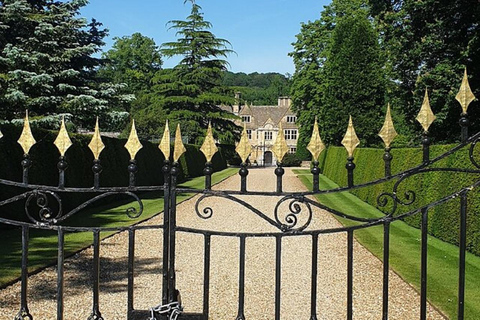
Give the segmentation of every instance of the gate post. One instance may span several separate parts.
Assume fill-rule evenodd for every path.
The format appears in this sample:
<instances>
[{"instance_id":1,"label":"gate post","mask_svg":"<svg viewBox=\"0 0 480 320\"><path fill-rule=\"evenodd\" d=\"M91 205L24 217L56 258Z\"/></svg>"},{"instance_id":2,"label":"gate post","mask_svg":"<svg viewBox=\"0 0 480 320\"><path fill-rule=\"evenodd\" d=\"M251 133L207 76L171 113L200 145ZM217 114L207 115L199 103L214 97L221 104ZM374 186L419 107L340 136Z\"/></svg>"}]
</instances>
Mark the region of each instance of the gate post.
<instances>
[{"instance_id":1,"label":"gate post","mask_svg":"<svg viewBox=\"0 0 480 320\"><path fill-rule=\"evenodd\" d=\"M170 192L169 199L170 197L169 213L168 236L169 234L168 251L169 255L168 264L168 303L177 301L175 268L175 242L176 214L176 199L177 177L179 172L178 163L177 161L174 161L171 167L170 174L171 179L170 188L169 187Z\"/></svg>"},{"instance_id":2,"label":"gate post","mask_svg":"<svg viewBox=\"0 0 480 320\"><path fill-rule=\"evenodd\" d=\"M170 203L170 162L167 158L164 162L162 169L164 177L164 206L163 237L163 247L162 270L163 281L162 284L162 304L164 305L168 303L168 281L169 275L168 271L169 265L169 223L170 209L169 211Z\"/></svg>"}]
</instances>

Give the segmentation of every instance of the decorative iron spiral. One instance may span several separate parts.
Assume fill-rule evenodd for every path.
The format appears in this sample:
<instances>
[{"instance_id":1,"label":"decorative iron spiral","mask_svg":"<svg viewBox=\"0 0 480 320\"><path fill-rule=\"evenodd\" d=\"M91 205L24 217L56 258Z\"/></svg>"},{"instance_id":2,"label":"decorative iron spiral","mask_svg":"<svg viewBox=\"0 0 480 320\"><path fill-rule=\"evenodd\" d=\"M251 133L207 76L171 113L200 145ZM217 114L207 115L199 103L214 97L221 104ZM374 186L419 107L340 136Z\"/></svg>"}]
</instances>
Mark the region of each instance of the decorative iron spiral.
<instances>
[{"instance_id":1,"label":"decorative iron spiral","mask_svg":"<svg viewBox=\"0 0 480 320\"><path fill-rule=\"evenodd\" d=\"M393 215L396 211L398 202L397 203L396 198L393 194L384 192L377 197L377 208L382 211L382 212L388 216L389 216ZM391 199L392 207L390 211L383 210L380 208L385 208L389 203Z\"/></svg>"},{"instance_id":2,"label":"decorative iron spiral","mask_svg":"<svg viewBox=\"0 0 480 320\"><path fill-rule=\"evenodd\" d=\"M137 202L139 206L139 210L137 211L138 210L134 207L130 207L126 209L126 213L129 218L133 219L137 218L141 216L143 212L143 203L139 197L136 194L129 192L124 193L134 198Z\"/></svg>"},{"instance_id":3,"label":"decorative iron spiral","mask_svg":"<svg viewBox=\"0 0 480 320\"><path fill-rule=\"evenodd\" d=\"M205 207L201 212L198 205L206 198L214 196L210 194L204 194L200 197L199 197L195 204L195 209L197 216L198 216L203 219L208 219L212 217L214 212L212 208L210 207Z\"/></svg>"},{"instance_id":4,"label":"decorative iron spiral","mask_svg":"<svg viewBox=\"0 0 480 320\"><path fill-rule=\"evenodd\" d=\"M296 231L301 231L308 227L312 219L312 210L310 205L303 196L286 196L280 200L277 204L275 208L274 214L276 222L280 225L283 232ZM303 213L302 207L306 207L308 212L304 223L298 226L297 225L299 222L299 218ZM286 201L290 201L288 205L288 211L281 214L280 210L280 206Z\"/></svg>"},{"instance_id":5,"label":"decorative iron spiral","mask_svg":"<svg viewBox=\"0 0 480 320\"><path fill-rule=\"evenodd\" d=\"M25 211L27 216L32 222L37 223L43 223L52 224L56 223L58 219L62 216L62 203L60 197L55 193L51 191L45 190L35 190L30 193L27 199L25 205ZM57 202L58 206L58 210L55 215L52 209L49 205L49 201L48 196L51 196ZM38 218L32 215L29 208L33 199L36 205L39 209L38 214Z\"/></svg>"}]
</instances>

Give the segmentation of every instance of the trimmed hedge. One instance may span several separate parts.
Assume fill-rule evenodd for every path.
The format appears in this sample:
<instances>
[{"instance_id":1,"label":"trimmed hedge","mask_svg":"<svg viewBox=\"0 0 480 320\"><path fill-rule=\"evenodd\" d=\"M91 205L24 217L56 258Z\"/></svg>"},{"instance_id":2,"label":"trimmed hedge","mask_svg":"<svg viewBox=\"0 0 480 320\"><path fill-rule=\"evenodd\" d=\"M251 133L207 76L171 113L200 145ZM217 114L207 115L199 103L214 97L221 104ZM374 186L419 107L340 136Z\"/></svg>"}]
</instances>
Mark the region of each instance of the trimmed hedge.
<instances>
[{"instance_id":1,"label":"trimmed hedge","mask_svg":"<svg viewBox=\"0 0 480 320\"><path fill-rule=\"evenodd\" d=\"M438 200L472 184L479 179L479 175L447 172L430 172L409 177L400 184L397 195L403 198L406 191L414 191L416 195L416 201L410 206L399 206L395 215L407 212L418 207ZM456 198L435 207L429 210L428 233L447 242L458 245L459 233L459 216L460 200ZM384 177L383 149L357 148L354 154L356 167L354 171L354 184L359 184L375 180ZM480 256L480 194L478 188L468 193L467 228L467 250ZM329 147L324 156L325 161L320 163L323 174L341 186L347 186L347 172L345 168L347 153L343 147ZM402 148L400 149L392 149L392 174L399 173L419 165L422 161L422 148ZM368 204L378 207L377 197L384 192L392 192L395 180L383 183L350 191ZM434 164L433 167L461 168L474 168L469 159L468 149L464 148ZM437 145L430 148L431 159L444 153L451 149L455 145ZM404 219L409 225L419 228L421 221L421 215L417 214ZM385 208L380 208L387 213L392 207L391 199ZM478 154L478 148L474 151Z\"/></svg>"},{"instance_id":2,"label":"trimmed hedge","mask_svg":"<svg viewBox=\"0 0 480 320\"><path fill-rule=\"evenodd\" d=\"M58 185L58 174L57 163L60 155L54 143L58 132L54 132L40 129L31 129L37 142L30 150L30 156L32 163L29 173L29 183L53 186ZM68 168L65 173L65 187L80 187L87 188L93 186L93 156L88 146L92 136L76 134L69 134L73 144L66 153ZM101 163L103 170L100 176L100 187L128 186L129 176L127 169L130 157L124 146L127 140L105 137L101 137L105 147L100 156ZM4 136L0 140L0 179L22 182L22 170L21 163L23 155L23 150L17 142L23 128L5 124L1 129ZM156 185L163 185L162 169L164 157L156 144L146 141L142 141L143 148L139 151L136 157L138 169L136 180L137 186ZM205 158L197 146L186 145L187 152L179 159L180 169L179 182L185 181L185 179L203 175ZM71 209L87 199L92 194L62 194L62 202L65 210ZM0 208L0 216L5 217L24 216L23 202L5 206ZM212 159L214 172L227 168L227 162L222 151L228 147L219 147L219 151ZM23 188L0 185L0 200L6 199L25 191ZM109 198L104 201L110 201L113 199Z\"/></svg>"}]
</instances>

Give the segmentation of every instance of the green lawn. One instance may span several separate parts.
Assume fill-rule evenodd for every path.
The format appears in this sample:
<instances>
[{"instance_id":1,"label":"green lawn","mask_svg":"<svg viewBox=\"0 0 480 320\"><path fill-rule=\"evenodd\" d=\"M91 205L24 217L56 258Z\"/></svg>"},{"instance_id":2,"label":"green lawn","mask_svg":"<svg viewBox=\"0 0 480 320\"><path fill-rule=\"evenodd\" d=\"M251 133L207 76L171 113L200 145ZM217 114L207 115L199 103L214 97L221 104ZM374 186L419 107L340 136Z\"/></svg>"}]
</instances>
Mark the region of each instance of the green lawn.
<instances>
[{"instance_id":1,"label":"green lawn","mask_svg":"<svg viewBox=\"0 0 480 320\"><path fill-rule=\"evenodd\" d=\"M428 300L451 319L457 319L458 264L459 248L430 236L428 240ZM420 245L421 231L408 225L400 220L391 224L390 253L390 266L400 276L419 290L420 286L420 263L421 249ZM466 286L465 319L478 319L480 314L480 257L467 253L466 260ZM316 198L323 204L342 212L360 214L365 218L381 217L383 213L348 192L344 192L327 195L317 195ZM376 256L381 259L383 254L383 226L378 226L361 230L355 232L356 239ZM308 188L312 189L312 176L308 170L294 170L301 180ZM336 184L324 176L320 176L320 189L327 189L338 188ZM343 225L350 225L353 223L344 219L338 219Z\"/></svg>"},{"instance_id":2,"label":"green lawn","mask_svg":"<svg viewBox=\"0 0 480 320\"><path fill-rule=\"evenodd\" d=\"M150 218L163 211L164 198L152 193L143 196L144 211L140 218L131 219L126 215L125 210L136 203L113 204L83 211L71 218L68 224L79 226L112 227L122 227L137 223ZM20 277L21 255L21 231L16 229L1 230L2 245L0 247L0 287ZM57 233L53 231L30 229L29 262L29 271L33 272L56 262L57 252ZM66 233L65 238L65 250L67 256L93 244L92 232L79 232L77 233ZM237 173L239 169L229 168L212 175L212 184L215 184ZM198 177L181 184L180 186L198 189L204 189L204 177ZM178 203L193 196L189 194L182 194L177 197ZM104 238L112 234L112 232L102 232L100 237Z\"/></svg>"}]
</instances>

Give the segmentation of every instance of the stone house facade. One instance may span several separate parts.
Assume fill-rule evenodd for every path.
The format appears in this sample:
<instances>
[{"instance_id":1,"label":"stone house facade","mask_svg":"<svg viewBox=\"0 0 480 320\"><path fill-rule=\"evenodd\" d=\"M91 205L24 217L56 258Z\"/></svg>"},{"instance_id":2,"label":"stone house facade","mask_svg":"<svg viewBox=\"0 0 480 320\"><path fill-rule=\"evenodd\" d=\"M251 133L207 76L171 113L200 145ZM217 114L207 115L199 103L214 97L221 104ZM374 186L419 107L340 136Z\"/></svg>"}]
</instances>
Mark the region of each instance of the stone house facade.
<instances>
[{"instance_id":1,"label":"stone house facade","mask_svg":"<svg viewBox=\"0 0 480 320\"><path fill-rule=\"evenodd\" d=\"M258 106L246 104L244 105L236 105L232 106L232 112L242 118L237 123L238 125L245 126L252 148L252 152L249 159L252 165L266 166L275 165L277 160L272 151L272 147L277 137L281 125L289 149L288 153L295 153L299 134L296 122L297 118L295 114L291 109L291 99L287 97L279 97L277 106Z\"/></svg>"}]
</instances>

